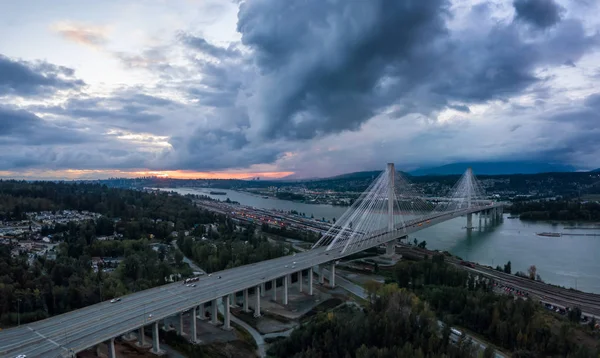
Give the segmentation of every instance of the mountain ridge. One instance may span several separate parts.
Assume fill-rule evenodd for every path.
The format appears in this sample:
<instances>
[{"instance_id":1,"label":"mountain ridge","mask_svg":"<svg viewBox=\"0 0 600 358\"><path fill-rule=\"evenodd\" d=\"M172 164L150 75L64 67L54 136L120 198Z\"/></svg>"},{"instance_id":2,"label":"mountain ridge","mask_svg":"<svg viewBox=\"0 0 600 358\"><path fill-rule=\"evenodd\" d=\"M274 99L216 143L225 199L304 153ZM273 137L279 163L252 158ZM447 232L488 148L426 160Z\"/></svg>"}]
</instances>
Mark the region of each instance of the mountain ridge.
<instances>
[{"instance_id":1,"label":"mountain ridge","mask_svg":"<svg viewBox=\"0 0 600 358\"><path fill-rule=\"evenodd\" d=\"M463 162L453 163L435 167L425 168L421 168L408 173L414 176L437 175L456 175L464 173L467 168L471 167L475 175L498 175L521 174L532 174L558 172L573 172L576 170L573 166L567 165L542 162L528 161L507 161L503 162Z\"/></svg>"}]
</instances>

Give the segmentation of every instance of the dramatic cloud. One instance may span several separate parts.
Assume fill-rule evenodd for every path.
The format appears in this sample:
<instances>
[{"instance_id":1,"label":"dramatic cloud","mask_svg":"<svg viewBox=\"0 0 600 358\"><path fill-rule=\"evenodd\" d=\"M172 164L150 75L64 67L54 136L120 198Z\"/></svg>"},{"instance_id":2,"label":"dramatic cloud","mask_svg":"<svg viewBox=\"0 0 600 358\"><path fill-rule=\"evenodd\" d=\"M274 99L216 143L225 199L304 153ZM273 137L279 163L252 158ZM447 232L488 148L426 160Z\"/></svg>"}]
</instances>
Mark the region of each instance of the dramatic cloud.
<instances>
[{"instance_id":1,"label":"dramatic cloud","mask_svg":"<svg viewBox=\"0 0 600 358\"><path fill-rule=\"evenodd\" d=\"M74 70L66 67L53 65L42 61L34 62L30 62L13 59L0 54L0 96L5 95L31 96L49 94L59 90L72 89L76 89L84 85L84 81L74 78Z\"/></svg>"},{"instance_id":2,"label":"dramatic cloud","mask_svg":"<svg viewBox=\"0 0 600 358\"><path fill-rule=\"evenodd\" d=\"M528 22L540 28L546 28L554 25L561 20L561 15L564 9L553 0L515 0L513 3L516 13L518 19Z\"/></svg>"},{"instance_id":3,"label":"dramatic cloud","mask_svg":"<svg viewBox=\"0 0 600 358\"><path fill-rule=\"evenodd\" d=\"M189 34L182 33L179 37L182 43L190 48L198 51L218 59L223 59L238 58L241 56L241 52L237 48L230 46L227 48L220 47L209 43L204 39L200 37L196 37Z\"/></svg>"},{"instance_id":4,"label":"dramatic cloud","mask_svg":"<svg viewBox=\"0 0 600 358\"><path fill-rule=\"evenodd\" d=\"M519 28L518 24L509 21L480 24L478 19L491 17L488 5L473 7L464 28L452 32L447 25L450 14L449 1L414 1L326 2L312 0L296 3L265 0L241 4L238 25L243 44L252 49L259 76L252 85L253 91L248 103L253 130L268 138L284 137L304 140L346 130L357 130L374 115L388 111L397 118L414 112L430 116L446 108L465 110L467 105L497 99L505 100L544 80L537 70L544 66L554 66L579 60L585 53L598 45L599 35L586 35L580 20L563 21L553 32L533 38Z\"/></svg>"},{"instance_id":5,"label":"dramatic cloud","mask_svg":"<svg viewBox=\"0 0 600 358\"><path fill-rule=\"evenodd\" d=\"M208 17L192 2L124 7L122 15L98 15L94 21L111 27L100 27L63 21L77 16L46 17L44 24L55 24L45 39L28 38L32 46L7 46L12 58L0 56L0 145L6 154L0 160L0 169L33 168L40 170L85 169L89 175L95 170L151 170L296 172L296 177L323 176L349 171L375 169L390 161L406 168L457 161L507 159L560 161L582 167L600 167L599 127L600 97L596 87L600 72L600 21L592 15L597 5L551 0L478 1L448 0L296 1L254 0L241 3L218 2ZM89 52L65 42L64 38L97 49Z\"/></svg>"}]
</instances>

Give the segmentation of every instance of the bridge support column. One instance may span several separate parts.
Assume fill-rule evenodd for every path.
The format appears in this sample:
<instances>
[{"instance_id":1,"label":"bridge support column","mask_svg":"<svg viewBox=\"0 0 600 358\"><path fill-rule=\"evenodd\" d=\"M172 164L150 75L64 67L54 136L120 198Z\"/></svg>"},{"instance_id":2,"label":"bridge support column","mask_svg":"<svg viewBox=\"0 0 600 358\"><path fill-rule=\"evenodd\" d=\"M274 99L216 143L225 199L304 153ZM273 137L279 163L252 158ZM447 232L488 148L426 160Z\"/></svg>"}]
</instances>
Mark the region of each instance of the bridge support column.
<instances>
[{"instance_id":1,"label":"bridge support column","mask_svg":"<svg viewBox=\"0 0 600 358\"><path fill-rule=\"evenodd\" d=\"M272 300L276 302L277 296L277 279L273 279L272 282Z\"/></svg>"},{"instance_id":2,"label":"bridge support column","mask_svg":"<svg viewBox=\"0 0 600 358\"><path fill-rule=\"evenodd\" d=\"M291 276L292 275L285 275L283 279L283 304L286 305L288 304L288 286Z\"/></svg>"},{"instance_id":3,"label":"bridge support column","mask_svg":"<svg viewBox=\"0 0 600 358\"><path fill-rule=\"evenodd\" d=\"M395 250L396 240L393 240L386 243L386 255L388 256L392 256L395 254Z\"/></svg>"},{"instance_id":4,"label":"bridge support column","mask_svg":"<svg viewBox=\"0 0 600 358\"><path fill-rule=\"evenodd\" d=\"M114 338L109 339L107 342L108 358L116 358L115 346L114 342Z\"/></svg>"},{"instance_id":5,"label":"bridge support column","mask_svg":"<svg viewBox=\"0 0 600 358\"><path fill-rule=\"evenodd\" d=\"M153 343L151 352L155 354L159 354L161 353L159 339L159 325L158 321L153 323L152 328L153 326L153 331L152 335Z\"/></svg>"},{"instance_id":6,"label":"bridge support column","mask_svg":"<svg viewBox=\"0 0 600 358\"><path fill-rule=\"evenodd\" d=\"M299 292L303 293L303 272L301 269L298 273L298 280Z\"/></svg>"},{"instance_id":7,"label":"bridge support column","mask_svg":"<svg viewBox=\"0 0 600 358\"><path fill-rule=\"evenodd\" d=\"M179 317L178 334L181 336L185 335L184 334L184 322L183 318L184 314L185 313L181 312L178 315Z\"/></svg>"},{"instance_id":8,"label":"bridge support column","mask_svg":"<svg viewBox=\"0 0 600 358\"><path fill-rule=\"evenodd\" d=\"M139 328L138 335L138 346L143 347L145 346L145 337L144 326L142 326Z\"/></svg>"},{"instance_id":9,"label":"bridge support column","mask_svg":"<svg viewBox=\"0 0 600 358\"><path fill-rule=\"evenodd\" d=\"M206 320L208 318L206 312L207 314L207 308L205 303L203 303L198 306L199 313L198 311L198 318L202 320Z\"/></svg>"},{"instance_id":10,"label":"bridge support column","mask_svg":"<svg viewBox=\"0 0 600 358\"><path fill-rule=\"evenodd\" d=\"M324 273L323 271L324 265L318 265L318 266L319 284L323 285L324 283Z\"/></svg>"},{"instance_id":11,"label":"bridge support column","mask_svg":"<svg viewBox=\"0 0 600 358\"><path fill-rule=\"evenodd\" d=\"M243 294L243 311L245 312L249 312L249 308L248 289L244 289Z\"/></svg>"},{"instance_id":12,"label":"bridge support column","mask_svg":"<svg viewBox=\"0 0 600 358\"><path fill-rule=\"evenodd\" d=\"M230 295L228 295L223 298L224 310L224 320L223 329L225 330L229 330L231 329L230 322Z\"/></svg>"},{"instance_id":13,"label":"bridge support column","mask_svg":"<svg viewBox=\"0 0 600 358\"><path fill-rule=\"evenodd\" d=\"M311 266L308 270L308 294L312 296L313 294L313 269Z\"/></svg>"},{"instance_id":14,"label":"bridge support column","mask_svg":"<svg viewBox=\"0 0 600 358\"><path fill-rule=\"evenodd\" d=\"M335 262L333 262L331 263L330 276L330 286L331 288L335 288Z\"/></svg>"},{"instance_id":15,"label":"bridge support column","mask_svg":"<svg viewBox=\"0 0 600 358\"><path fill-rule=\"evenodd\" d=\"M481 231L482 224L481 226L482 220L482 212L480 212L478 213L479 219L479 228Z\"/></svg>"},{"instance_id":16,"label":"bridge support column","mask_svg":"<svg viewBox=\"0 0 600 358\"><path fill-rule=\"evenodd\" d=\"M263 283L265 282L261 283L260 288L260 293L261 297L264 297L265 295L265 291L266 291L265 287L265 283Z\"/></svg>"},{"instance_id":17,"label":"bridge support column","mask_svg":"<svg viewBox=\"0 0 600 358\"><path fill-rule=\"evenodd\" d=\"M230 296L229 301L230 299L230 305L231 307L235 307L237 306L236 299L236 294L235 292L229 295Z\"/></svg>"},{"instance_id":18,"label":"bridge support column","mask_svg":"<svg viewBox=\"0 0 600 358\"><path fill-rule=\"evenodd\" d=\"M474 214L470 213L468 214L467 215L467 227L465 227L469 230L473 228L472 217L472 215Z\"/></svg>"},{"instance_id":19,"label":"bridge support column","mask_svg":"<svg viewBox=\"0 0 600 358\"><path fill-rule=\"evenodd\" d=\"M215 298L212 302L211 324L218 325L219 322L218 317L218 300L216 299Z\"/></svg>"},{"instance_id":20,"label":"bridge support column","mask_svg":"<svg viewBox=\"0 0 600 358\"><path fill-rule=\"evenodd\" d=\"M259 317L261 316L260 311L260 301L262 293L261 286L264 286L264 284L260 284L262 285L256 286L255 293L255 302L254 313L254 317Z\"/></svg>"},{"instance_id":21,"label":"bridge support column","mask_svg":"<svg viewBox=\"0 0 600 358\"><path fill-rule=\"evenodd\" d=\"M191 340L192 344L197 342L197 324L196 319L197 309L195 305L192 309L191 314L190 330ZM204 306L202 303L201 308L202 306L201 311L204 311Z\"/></svg>"}]
</instances>

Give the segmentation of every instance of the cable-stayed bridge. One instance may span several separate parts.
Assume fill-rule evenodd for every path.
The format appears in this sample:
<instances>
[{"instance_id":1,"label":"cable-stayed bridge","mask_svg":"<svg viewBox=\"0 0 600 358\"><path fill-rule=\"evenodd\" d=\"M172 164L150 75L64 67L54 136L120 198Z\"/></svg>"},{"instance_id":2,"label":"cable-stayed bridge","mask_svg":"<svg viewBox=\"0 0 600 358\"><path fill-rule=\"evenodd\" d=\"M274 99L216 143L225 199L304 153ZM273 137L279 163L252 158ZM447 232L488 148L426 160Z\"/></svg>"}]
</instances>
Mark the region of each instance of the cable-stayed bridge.
<instances>
[{"instance_id":1,"label":"cable-stayed bridge","mask_svg":"<svg viewBox=\"0 0 600 358\"><path fill-rule=\"evenodd\" d=\"M160 354L159 325L166 317L179 316L178 330L193 342L197 342L196 319L190 319L189 332L183 332L183 320L193 317L206 320L209 311L211 323L230 329L230 306L236 303L236 294L241 292L243 309L248 312L253 311L255 316L260 316L260 304L268 289L272 300L278 300L286 305L293 276L297 276L296 287L309 295L313 295L313 267L320 265L330 264L329 285L335 286L335 263L339 259L376 246L385 245L387 254L393 254L396 241L411 233L460 216L467 216L467 229L472 229L472 214L480 212L479 219L495 220L501 216L503 204L489 201L469 168L446 196L432 200L416 192L411 184L396 172L392 163L385 170L309 251L214 273L201 278L191 288L179 282L138 292L122 297L118 303L104 302L43 320L0 331L0 357L14 357L23 353L30 357L67 357L102 343L107 343L109 357L115 357L114 338L121 336L137 339L140 346L151 347L152 352ZM217 308L222 300L223 307L223 322L219 322ZM152 342L147 342L144 332L147 327L152 329ZM318 280L323 283L322 269Z\"/></svg>"}]
</instances>

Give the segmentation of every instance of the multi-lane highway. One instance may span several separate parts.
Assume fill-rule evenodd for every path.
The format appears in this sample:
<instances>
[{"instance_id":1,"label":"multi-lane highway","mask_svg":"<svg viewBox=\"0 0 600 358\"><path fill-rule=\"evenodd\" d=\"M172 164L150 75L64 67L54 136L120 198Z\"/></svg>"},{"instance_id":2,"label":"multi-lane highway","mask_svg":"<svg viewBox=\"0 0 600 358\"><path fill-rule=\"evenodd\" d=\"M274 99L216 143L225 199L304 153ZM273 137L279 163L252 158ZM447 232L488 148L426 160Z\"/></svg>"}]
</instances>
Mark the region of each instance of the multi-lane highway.
<instances>
[{"instance_id":1,"label":"multi-lane highway","mask_svg":"<svg viewBox=\"0 0 600 358\"><path fill-rule=\"evenodd\" d=\"M22 354L32 357L46 357L69 356L71 352L77 353L95 345L196 306L231 293L258 286L262 283L352 254L453 218L493 207L489 206L431 215L425 218L411 221L407 226L390 233L379 233L375 240L365 241L364 245L348 252L326 251L325 247L316 248L305 252L213 273L212 275L202 277L195 287L187 287L180 282L138 292L122 297L121 301L116 303L104 302L40 321L5 330L0 332L0 357L10 357Z\"/></svg>"}]
</instances>

